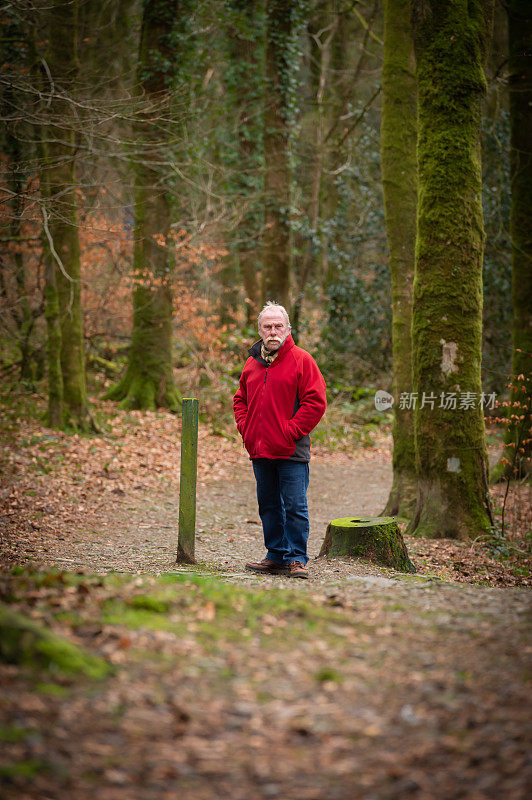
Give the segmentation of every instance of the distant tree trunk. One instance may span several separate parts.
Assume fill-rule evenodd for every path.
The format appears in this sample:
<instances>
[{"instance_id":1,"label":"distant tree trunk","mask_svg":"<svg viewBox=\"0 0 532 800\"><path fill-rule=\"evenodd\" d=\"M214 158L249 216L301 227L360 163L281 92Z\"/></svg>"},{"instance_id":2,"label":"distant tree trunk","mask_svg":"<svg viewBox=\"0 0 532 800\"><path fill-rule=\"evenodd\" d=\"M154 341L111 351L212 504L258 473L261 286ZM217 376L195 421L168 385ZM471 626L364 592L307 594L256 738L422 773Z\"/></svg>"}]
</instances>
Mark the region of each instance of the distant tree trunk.
<instances>
[{"instance_id":1,"label":"distant tree trunk","mask_svg":"<svg viewBox=\"0 0 532 800\"><path fill-rule=\"evenodd\" d=\"M31 159L30 137L21 112L24 103L10 79L11 69L18 79L28 66L27 29L23 22L23 15L14 8L6 7L0 42L0 62L5 65L6 80L0 95L0 113L3 123L1 138L2 154L4 158L2 173L10 195L9 206L4 205L6 212L3 216L2 225L6 239L16 246L13 253L15 288L15 295L10 297L6 272L2 274L1 291L12 319L16 326L16 336L21 355L20 366L20 378L27 383L33 383L30 337L34 324L34 315L27 296L25 258L18 244L20 240L29 163Z\"/></svg>"},{"instance_id":2,"label":"distant tree trunk","mask_svg":"<svg viewBox=\"0 0 532 800\"><path fill-rule=\"evenodd\" d=\"M56 280L55 262L51 254L48 244L43 237L43 246L45 269L45 314L47 329L47 360L48 382L48 424L53 428L61 428L63 421L63 378L61 366L61 346L62 342L59 299Z\"/></svg>"},{"instance_id":3,"label":"distant tree trunk","mask_svg":"<svg viewBox=\"0 0 532 800\"><path fill-rule=\"evenodd\" d=\"M297 274L297 291L291 315L292 332L295 337L299 331L305 291L312 272L316 273L319 266L319 258L324 245L321 227L321 211L323 172L326 164L326 147L325 142L328 119L327 106L327 92L329 88L332 46L338 27L340 19L333 2L327 0L317 11L308 28L310 38L312 91L315 97L314 138L314 149L307 210L309 228L306 240L303 244L303 255Z\"/></svg>"},{"instance_id":4,"label":"distant tree trunk","mask_svg":"<svg viewBox=\"0 0 532 800\"><path fill-rule=\"evenodd\" d=\"M20 376L23 381L32 384L33 378L30 337L34 324L34 315L27 296L25 258L23 254L19 249L14 252L16 291L16 301L12 312L17 325L17 333L21 355ZM13 241L17 242L21 235L21 224L24 208L25 177L22 170L22 164L27 163L28 155L19 139L8 130L6 137L7 177L12 196L10 212L11 218L9 228L9 234Z\"/></svg>"},{"instance_id":5,"label":"distant tree trunk","mask_svg":"<svg viewBox=\"0 0 532 800\"><path fill-rule=\"evenodd\" d=\"M44 305L46 325L46 360L48 384L48 398L47 421L51 428L62 428L64 419L63 410L63 378L61 364L62 337L61 332L61 318L56 276L57 261L52 254L53 241L49 224L49 210L51 206L51 197L47 164L46 136L48 129L41 122L37 113L37 120L34 125L33 130L37 160L42 167L39 176L39 184L43 225L41 231L41 239L44 267ZM30 68L34 79L35 85L44 97L46 91L50 90L48 74L40 61L37 51L37 26L33 23L28 38Z\"/></svg>"},{"instance_id":6,"label":"distant tree trunk","mask_svg":"<svg viewBox=\"0 0 532 800\"><path fill-rule=\"evenodd\" d=\"M401 393L412 391L412 343L411 339L412 305L416 231L417 183L417 116L415 62L410 16L411 0L384 0L384 38L382 90L381 159L386 228L389 250L392 288L393 320L392 330L393 348L394 403L393 440L393 485L383 514L410 518L414 512L416 500L416 484L413 411L397 403Z\"/></svg>"},{"instance_id":7,"label":"distant tree trunk","mask_svg":"<svg viewBox=\"0 0 532 800\"><path fill-rule=\"evenodd\" d=\"M364 37L361 47L361 53L354 76L349 67L349 55L352 49L352 31L349 24L351 14L347 6L342 9L335 4L338 22L336 33L331 45L330 71L334 77L330 81L330 100L324 104L327 127L325 141L327 149L326 166L329 174L323 195L322 208L322 215L325 220L333 220L338 211L339 199L337 171L346 160L345 144L340 145L340 118L346 114L349 102L355 100L358 87L357 83L366 42ZM329 259L329 248L325 242L322 251L322 281L325 294L329 294L329 288L335 285L338 278L338 262L336 258Z\"/></svg>"},{"instance_id":8,"label":"distant tree trunk","mask_svg":"<svg viewBox=\"0 0 532 800\"><path fill-rule=\"evenodd\" d=\"M243 286L245 295L246 323L255 326L260 304L260 233L263 223L263 215L260 196L262 189L258 181L262 160L262 128L257 121L262 98L264 47L264 9L262 0L227 0L227 8L229 15L227 34L228 64L223 74L226 90L235 120L234 137L237 145L232 151L237 158L231 165L234 174L231 189L236 194L243 213L234 233L230 262L221 273L226 296L222 300L222 322L234 321L234 302L239 283Z\"/></svg>"},{"instance_id":9,"label":"distant tree trunk","mask_svg":"<svg viewBox=\"0 0 532 800\"><path fill-rule=\"evenodd\" d=\"M419 139L418 144L419 194L413 308L413 387L418 396L414 417L419 500L409 532L432 538L444 537L466 539L485 533L491 522L487 481L487 457L481 393L482 264L484 235L481 200L480 132L481 100L486 90L483 65L491 19L491 5L483 0L415 0L414 23L417 70ZM473 406L459 410L465 392ZM452 408L451 392L458 398L456 409Z\"/></svg>"},{"instance_id":10,"label":"distant tree trunk","mask_svg":"<svg viewBox=\"0 0 532 800\"><path fill-rule=\"evenodd\" d=\"M511 193L510 229L512 248L512 269L513 345L512 368L514 388L511 394L510 412L522 416L515 402L523 409L528 408L524 418L507 428L506 443L517 447L513 470L508 466L507 473L520 478L531 472L532 436L530 432L530 415L532 411L532 9L528 0L510 0L507 7L509 30L509 80L511 157ZM512 459L513 453L511 448L507 458Z\"/></svg>"},{"instance_id":11,"label":"distant tree trunk","mask_svg":"<svg viewBox=\"0 0 532 800\"><path fill-rule=\"evenodd\" d=\"M164 142L165 131L159 121L160 117L168 114L168 106L175 79L178 50L175 39L176 21L183 10L178 0L144 0L138 71L138 81L148 110L136 126L135 177L135 235L134 254L133 329L128 365L123 379L106 396L121 401L123 407L141 409L164 407L177 412L181 398L174 384L172 353L172 299L173 257L169 240L171 217L165 166L169 159Z\"/></svg>"},{"instance_id":12,"label":"distant tree trunk","mask_svg":"<svg viewBox=\"0 0 532 800\"><path fill-rule=\"evenodd\" d=\"M85 379L85 364L81 302L80 252L77 213L74 116L71 105L65 95L71 94L79 69L76 46L77 32L77 2L65 3L60 0L55 0L50 15L49 69L54 85L50 90L52 94L51 119L47 129L46 154L46 179L50 211L49 224L45 222L46 232L56 267L56 283L61 319L61 361L65 422L83 429L88 428L88 412ZM48 295L48 302L53 306L55 301ZM52 313L49 305L47 313L55 316L55 307Z\"/></svg>"},{"instance_id":13,"label":"distant tree trunk","mask_svg":"<svg viewBox=\"0 0 532 800\"><path fill-rule=\"evenodd\" d=\"M341 234L344 224L355 227L359 211L356 200L351 199L348 214L343 209L344 203L342 196L344 191L342 174L349 163L353 149L353 133L381 91L377 88L360 113L346 127L346 116L365 95L367 69L370 68L370 49L368 45L378 18L377 9L379 0L374 0L371 7L367 6L364 24L360 14L353 14L353 7L347 4L333 4L338 20L337 31L332 43L330 69L331 75L329 96L325 105L328 129L324 141L327 149L325 169L328 178L324 183L322 203L322 217L326 223L325 228L334 231L334 235L325 235L322 250L322 282L328 316L327 329L333 332L344 314L345 292L341 285L350 280L339 256L346 243L346 236ZM353 44L356 40L357 57L353 65ZM351 268L353 273L357 273L357 265L353 264Z\"/></svg>"},{"instance_id":14,"label":"distant tree trunk","mask_svg":"<svg viewBox=\"0 0 532 800\"><path fill-rule=\"evenodd\" d=\"M262 289L263 300L272 299L288 307L289 299L291 261L290 209L291 201L291 133L293 118L294 87L294 65L296 0L271 0L267 5L266 40L266 76L264 102L265 221L264 226L263 250Z\"/></svg>"}]
</instances>

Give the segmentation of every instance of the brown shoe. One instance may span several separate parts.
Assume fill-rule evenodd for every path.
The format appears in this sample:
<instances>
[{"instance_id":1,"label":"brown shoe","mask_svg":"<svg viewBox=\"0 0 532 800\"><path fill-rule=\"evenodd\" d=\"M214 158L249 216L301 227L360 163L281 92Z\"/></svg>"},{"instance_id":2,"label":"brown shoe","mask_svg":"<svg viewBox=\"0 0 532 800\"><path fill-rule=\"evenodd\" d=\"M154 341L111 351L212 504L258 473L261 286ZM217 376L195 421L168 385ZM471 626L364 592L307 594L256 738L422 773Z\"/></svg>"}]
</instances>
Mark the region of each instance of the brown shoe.
<instances>
[{"instance_id":1,"label":"brown shoe","mask_svg":"<svg viewBox=\"0 0 532 800\"><path fill-rule=\"evenodd\" d=\"M254 572L266 574L287 574L289 569L287 565L277 563L268 558L264 558L261 562L250 562L245 565L246 569Z\"/></svg>"},{"instance_id":2,"label":"brown shoe","mask_svg":"<svg viewBox=\"0 0 532 800\"><path fill-rule=\"evenodd\" d=\"M309 578L308 568L299 561L292 561L289 565L289 577L307 579Z\"/></svg>"}]
</instances>

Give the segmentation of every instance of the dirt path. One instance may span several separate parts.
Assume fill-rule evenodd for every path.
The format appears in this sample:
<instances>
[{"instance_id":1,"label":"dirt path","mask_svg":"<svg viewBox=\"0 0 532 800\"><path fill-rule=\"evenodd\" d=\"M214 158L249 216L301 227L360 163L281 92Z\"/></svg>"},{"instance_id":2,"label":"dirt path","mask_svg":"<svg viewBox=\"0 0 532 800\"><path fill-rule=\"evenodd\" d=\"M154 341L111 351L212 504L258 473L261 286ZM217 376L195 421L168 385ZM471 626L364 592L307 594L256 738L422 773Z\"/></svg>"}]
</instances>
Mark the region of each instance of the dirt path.
<instances>
[{"instance_id":1,"label":"dirt path","mask_svg":"<svg viewBox=\"0 0 532 800\"><path fill-rule=\"evenodd\" d=\"M142 490L113 496L111 501L95 512L89 522L84 516L81 527L74 517L59 538L47 538L41 543L35 541L33 556L40 561L66 569L84 569L99 573L110 570L163 572L175 570L175 556L178 526L178 495L171 491L146 494ZM204 482L198 487L196 553L198 561L236 574L243 573L243 565L247 559L263 557L264 551L255 495L255 483L249 463L242 459L226 479ZM376 459L365 462L316 460L312 463L309 496L311 524L309 555L313 560L318 554L327 525L331 518L357 514L377 514L384 506L391 481L391 466ZM321 561L312 567L314 580L318 580L344 571L338 566ZM360 564L351 563L347 571L362 574L380 574L381 570Z\"/></svg>"},{"instance_id":2,"label":"dirt path","mask_svg":"<svg viewBox=\"0 0 532 800\"><path fill-rule=\"evenodd\" d=\"M95 479L88 490L74 473L69 482L57 484L58 496L47 480L41 481L41 490L34 491L29 481L16 502L25 505L26 531L22 520L18 527L6 526L3 542L3 564L19 563L25 559L66 570L81 569L91 573L104 573L110 571L161 573L176 571L175 554L177 549L179 489L176 464L168 463L165 477L152 477L147 487L145 478L120 480L120 472ZM210 462L203 458L198 485L196 539L196 559L205 568L223 572L229 577L253 584L258 579L244 571L244 562L261 558L265 553L255 493L255 484L249 461L232 446ZM385 505L392 479L389 453L385 447L359 450L353 455L318 453L312 459L309 498L311 532L309 543L311 584L360 575L391 576L393 571L354 560L337 559L331 562L317 558L328 523L333 518L352 515L378 515ZM511 567L489 558L485 551L459 542L411 539L406 539L409 552L420 574L468 582L485 580L489 584L514 585L520 581L512 574ZM0 519L0 537L4 531Z\"/></svg>"}]
</instances>

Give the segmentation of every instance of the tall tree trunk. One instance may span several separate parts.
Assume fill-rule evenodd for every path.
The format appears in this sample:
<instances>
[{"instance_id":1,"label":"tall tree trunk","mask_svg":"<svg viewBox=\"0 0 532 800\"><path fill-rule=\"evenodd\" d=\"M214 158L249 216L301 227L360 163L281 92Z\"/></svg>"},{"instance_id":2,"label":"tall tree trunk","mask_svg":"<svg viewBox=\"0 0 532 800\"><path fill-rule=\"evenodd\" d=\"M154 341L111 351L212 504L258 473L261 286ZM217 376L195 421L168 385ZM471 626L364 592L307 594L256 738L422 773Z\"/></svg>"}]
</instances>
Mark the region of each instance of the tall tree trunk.
<instances>
[{"instance_id":1,"label":"tall tree trunk","mask_svg":"<svg viewBox=\"0 0 532 800\"><path fill-rule=\"evenodd\" d=\"M264 105L265 219L263 245L262 292L263 300L272 299L288 307L289 299L291 262L290 211L291 199L291 136L294 112L294 54L297 28L295 21L297 0L273 0L267 3L266 44L266 75Z\"/></svg>"},{"instance_id":2,"label":"tall tree trunk","mask_svg":"<svg viewBox=\"0 0 532 800\"><path fill-rule=\"evenodd\" d=\"M353 32L350 23L351 14L348 10L336 7L336 14L338 21L336 34L331 44L330 79L330 98L324 107L327 129L325 140L327 151L325 167L328 173L322 203L322 218L328 222L335 219L339 207L338 174L346 160L345 145L339 145L339 134L340 118L347 113L349 102L356 98L358 87L357 82L360 72L359 67L364 56L365 36L360 46L361 53L354 76L349 68L349 55L352 50ZM338 258L329 258L330 243L326 240L322 249L322 281L324 294L328 296L330 287L334 286L338 278Z\"/></svg>"},{"instance_id":3,"label":"tall tree trunk","mask_svg":"<svg viewBox=\"0 0 532 800\"><path fill-rule=\"evenodd\" d=\"M321 209L323 174L327 155L325 141L328 118L326 94L330 91L330 65L334 39L338 29L340 18L333 4L328 0L317 11L315 16L307 28L310 37L312 90L315 95L314 146L307 212L309 229L303 247L303 257L297 273L297 292L293 306L291 320L293 334L296 338L299 330L305 292L309 280L312 274L318 271L325 243L321 223Z\"/></svg>"},{"instance_id":4,"label":"tall tree trunk","mask_svg":"<svg viewBox=\"0 0 532 800\"><path fill-rule=\"evenodd\" d=\"M34 326L34 315L27 296L25 259L21 250L16 250L14 254L16 287L17 291L16 301L13 313L18 328L17 333L21 355L20 378L27 383L33 384L33 377L30 341L31 332ZM22 172L21 166L27 159L23 146L16 136L12 135L8 132L6 139L6 154L9 160L8 169L8 175L9 189L13 192L11 206L11 220L8 233L14 242L20 239L22 215L24 210L25 177Z\"/></svg>"},{"instance_id":5,"label":"tall tree trunk","mask_svg":"<svg viewBox=\"0 0 532 800\"><path fill-rule=\"evenodd\" d=\"M0 114L3 120L2 149L5 160L3 173L10 195L9 209L4 217L5 235L15 246L13 254L16 293L9 303L7 283L1 285L9 309L9 313L16 325L16 335L21 355L20 378L28 384L33 384L33 376L30 341L35 319L27 294L25 257L18 245L21 235L28 176L28 168L31 158L30 138L21 111L21 98L10 79L12 70L17 78L28 66L27 27L24 23L24 10L7 7L5 11L3 34L0 40L0 59L5 65L5 83L0 94Z\"/></svg>"},{"instance_id":6,"label":"tall tree trunk","mask_svg":"<svg viewBox=\"0 0 532 800\"><path fill-rule=\"evenodd\" d=\"M133 330L127 370L122 380L106 395L112 399L122 400L122 407L142 409L165 407L177 412L181 399L174 382L172 352L172 298L173 258L169 240L171 212L166 183L167 177L165 166L170 158L164 143L165 132L157 120L169 114L169 102L175 82L178 47L175 39L176 27L186 4L173 0L144 0L138 71L138 81L148 110L136 126L135 181L135 238L134 253Z\"/></svg>"},{"instance_id":7,"label":"tall tree trunk","mask_svg":"<svg viewBox=\"0 0 532 800\"><path fill-rule=\"evenodd\" d=\"M418 399L414 415L418 493L416 513L408 532L433 538L444 537L466 539L485 533L491 522L487 481L487 457L481 397L482 262L484 237L481 198L480 130L481 100L486 90L483 65L491 19L491 5L483 0L415 0L414 19L418 93L418 151L419 191L413 309L413 387ZM452 408L452 393L458 398L457 409ZM468 407L460 411L461 401Z\"/></svg>"},{"instance_id":8,"label":"tall tree trunk","mask_svg":"<svg viewBox=\"0 0 532 800\"><path fill-rule=\"evenodd\" d=\"M234 141L230 155L230 166L234 176L231 181L230 191L237 196L241 211L241 217L234 232L229 262L222 272L221 277L225 292L221 304L221 321L225 323L235 319L235 297L239 289L239 282L244 287L245 297L246 321L248 325L255 326L260 304L260 256L259 249L260 233L263 223L262 188L259 184L262 161L262 131L259 114L262 100L264 61L264 0L227 0L228 23L227 30L227 47L228 63L223 75L231 116L235 120Z\"/></svg>"},{"instance_id":9,"label":"tall tree trunk","mask_svg":"<svg viewBox=\"0 0 532 800\"><path fill-rule=\"evenodd\" d=\"M411 0L384 0L384 41L382 83L381 161L386 227L390 258L393 321L392 328L393 352L394 419L393 424L393 485L383 514L411 517L415 509L416 497L415 457L413 411L397 402L402 393L412 391L412 343L411 339L412 305L416 231L417 181L417 115L415 61L410 16Z\"/></svg>"},{"instance_id":10,"label":"tall tree trunk","mask_svg":"<svg viewBox=\"0 0 532 800\"><path fill-rule=\"evenodd\" d=\"M51 206L51 195L49 183L49 175L50 171L47 167L46 135L49 129L41 123L37 113L37 120L33 127L36 154L38 163L42 166L39 176L39 186L41 201L41 212L43 223L41 231L41 239L44 267L44 305L46 325L46 368L48 383L48 398L47 421L51 428L62 428L64 419L63 408L64 389L61 362L62 339L60 308L56 277L56 260L52 253L53 241L49 224L49 210ZM32 22L28 38L30 55L29 62L34 81L43 98L49 90L49 76L39 58L37 48L38 36L36 22Z\"/></svg>"},{"instance_id":11,"label":"tall tree trunk","mask_svg":"<svg viewBox=\"0 0 532 800\"><path fill-rule=\"evenodd\" d=\"M60 428L63 423L63 398L64 392L61 362L62 338L59 299L56 281L55 261L52 255L47 241L43 235L43 247L45 270L45 314L47 330L47 345L46 349L47 357L48 391L48 424L53 428Z\"/></svg>"},{"instance_id":12,"label":"tall tree trunk","mask_svg":"<svg viewBox=\"0 0 532 800\"><path fill-rule=\"evenodd\" d=\"M65 422L83 429L88 428L88 415L85 376L85 364L81 302L80 252L77 213L74 116L72 106L66 98L72 93L79 71L76 46L77 32L77 2L66 3L55 0L50 14L50 33L49 66L52 82L51 121L47 129L46 154L46 180L49 197L49 222L45 222L45 230L56 266L56 282L61 320L61 361Z\"/></svg>"},{"instance_id":13,"label":"tall tree trunk","mask_svg":"<svg viewBox=\"0 0 532 800\"><path fill-rule=\"evenodd\" d=\"M512 341L513 345L512 368L514 389L512 391L510 413L523 417L507 428L506 442L510 447L509 460L513 459L512 447L516 450L514 463L508 467L508 474L512 477L522 477L531 472L532 440L530 425L532 406L532 10L527 0L510 0L507 7L509 40L509 80L511 157L511 193L510 229L512 249L512 297L513 319Z\"/></svg>"},{"instance_id":14,"label":"tall tree trunk","mask_svg":"<svg viewBox=\"0 0 532 800\"><path fill-rule=\"evenodd\" d=\"M322 249L322 272L323 292L329 310L328 319L329 328L333 330L336 324L339 299L338 294L339 284L345 281L341 262L337 254L345 245L345 236L338 240L338 226L345 224L354 225L359 210L352 199L349 211L349 221L340 219L342 204L342 174L349 162L353 147L349 139L381 91L378 87L357 116L346 126L346 117L356 102L365 95L366 70L370 69L370 52L368 45L378 18L377 13L378 0L374 0L372 7L368 7L363 25L360 14L353 15L353 10L348 4L342 7L334 3L335 11L338 18L337 33L332 41L330 95L326 104L327 128L324 143L327 149L326 167L327 181L323 192L322 209L322 218L327 221L327 228L337 231L335 235L329 234ZM351 67L353 45L356 40L356 50L359 54L355 64Z\"/></svg>"}]
</instances>

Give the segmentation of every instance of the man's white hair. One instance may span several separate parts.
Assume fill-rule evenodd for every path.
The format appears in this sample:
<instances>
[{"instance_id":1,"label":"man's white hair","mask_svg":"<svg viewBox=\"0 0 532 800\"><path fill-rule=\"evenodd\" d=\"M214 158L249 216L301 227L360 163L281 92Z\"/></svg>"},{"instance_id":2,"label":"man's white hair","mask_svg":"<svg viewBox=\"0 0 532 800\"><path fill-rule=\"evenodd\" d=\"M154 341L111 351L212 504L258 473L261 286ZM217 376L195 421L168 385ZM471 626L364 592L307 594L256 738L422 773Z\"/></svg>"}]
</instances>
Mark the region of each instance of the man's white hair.
<instances>
[{"instance_id":1,"label":"man's white hair","mask_svg":"<svg viewBox=\"0 0 532 800\"><path fill-rule=\"evenodd\" d=\"M259 314L257 322L259 329L260 327L262 318L264 313L269 310L276 310L280 311L285 319L287 325L290 330L291 327L289 317L287 312L285 308L281 305L274 301L268 300L265 305Z\"/></svg>"}]
</instances>

